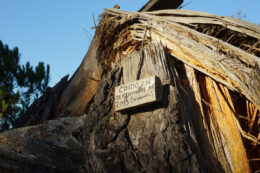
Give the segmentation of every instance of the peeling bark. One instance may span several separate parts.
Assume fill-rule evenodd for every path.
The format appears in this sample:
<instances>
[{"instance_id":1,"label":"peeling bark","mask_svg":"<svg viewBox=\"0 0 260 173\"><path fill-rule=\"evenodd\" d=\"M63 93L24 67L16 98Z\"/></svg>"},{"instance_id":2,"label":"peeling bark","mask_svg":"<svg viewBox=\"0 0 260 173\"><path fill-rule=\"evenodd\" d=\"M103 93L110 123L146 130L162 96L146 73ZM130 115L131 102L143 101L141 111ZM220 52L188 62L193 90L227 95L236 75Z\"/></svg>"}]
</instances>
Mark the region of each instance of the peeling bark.
<instances>
[{"instance_id":1,"label":"peeling bark","mask_svg":"<svg viewBox=\"0 0 260 173\"><path fill-rule=\"evenodd\" d=\"M48 90L42 98L33 104L26 116L21 119L16 127L31 126L12 130L0 134L0 172L244 172L257 171L258 165L255 160L260 156L259 149L260 85L259 56L257 40L259 40L259 30L248 24L235 20L203 13L180 10L170 10L150 12L126 12L115 9L106 9L99 24L96 28L96 34L86 56L78 69L68 82L66 77L55 87ZM154 75L161 80L163 87L162 101L154 104L119 112L114 112L114 103L115 87ZM241 43L232 38L247 38ZM228 33L227 39L224 35L223 31ZM250 50L243 45L250 45Z\"/></svg>"}]
</instances>

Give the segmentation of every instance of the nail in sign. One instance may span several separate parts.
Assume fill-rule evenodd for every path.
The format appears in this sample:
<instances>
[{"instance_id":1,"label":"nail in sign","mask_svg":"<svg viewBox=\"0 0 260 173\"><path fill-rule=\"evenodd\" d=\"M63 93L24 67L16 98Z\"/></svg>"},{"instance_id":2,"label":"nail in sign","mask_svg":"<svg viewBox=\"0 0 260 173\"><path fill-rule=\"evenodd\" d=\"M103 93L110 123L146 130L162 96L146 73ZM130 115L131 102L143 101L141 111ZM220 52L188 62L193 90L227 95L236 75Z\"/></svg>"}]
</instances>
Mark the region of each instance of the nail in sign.
<instances>
[{"instance_id":1,"label":"nail in sign","mask_svg":"<svg viewBox=\"0 0 260 173\"><path fill-rule=\"evenodd\" d=\"M129 109L137 107L151 103L158 102L161 100L162 96L162 86L160 80L157 76L153 76L148 78L143 79L123 85L119 86L115 88L115 111L120 111Z\"/></svg>"}]
</instances>

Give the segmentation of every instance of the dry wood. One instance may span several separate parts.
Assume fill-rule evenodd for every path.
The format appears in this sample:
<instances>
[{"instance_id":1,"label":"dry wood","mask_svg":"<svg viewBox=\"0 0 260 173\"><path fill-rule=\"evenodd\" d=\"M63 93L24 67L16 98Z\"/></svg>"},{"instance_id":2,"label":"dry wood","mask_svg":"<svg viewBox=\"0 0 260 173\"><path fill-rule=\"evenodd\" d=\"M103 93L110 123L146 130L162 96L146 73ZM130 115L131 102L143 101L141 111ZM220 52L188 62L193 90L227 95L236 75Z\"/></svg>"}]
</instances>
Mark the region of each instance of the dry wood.
<instances>
[{"instance_id":1,"label":"dry wood","mask_svg":"<svg viewBox=\"0 0 260 173\"><path fill-rule=\"evenodd\" d=\"M0 135L0 172L24 172L28 173L41 172L84 172L83 160L81 159L83 156L83 147L81 143L76 138L80 131L83 126L83 121L85 114L79 117L75 117L65 118L57 120L51 120L46 123L39 125L22 128L20 128L2 133Z\"/></svg>"},{"instance_id":2,"label":"dry wood","mask_svg":"<svg viewBox=\"0 0 260 173\"><path fill-rule=\"evenodd\" d=\"M194 11L180 9L178 10L160 10L153 12L149 12L148 14L154 15L159 17L162 16L166 16L163 18L172 22L183 24L194 25L198 24L219 25L227 28L234 31L240 32L255 38L260 38L260 27L257 25L244 21L234 18L223 16L212 15L212 14L202 12Z\"/></svg>"},{"instance_id":3,"label":"dry wood","mask_svg":"<svg viewBox=\"0 0 260 173\"><path fill-rule=\"evenodd\" d=\"M151 0L147 2L139 11L152 11L164 9L177 9L183 2L183 0Z\"/></svg>"},{"instance_id":4,"label":"dry wood","mask_svg":"<svg viewBox=\"0 0 260 173\"><path fill-rule=\"evenodd\" d=\"M70 80L62 89L56 103L43 103L51 109L51 113L42 114L36 111L35 117L40 116L55 118L63 116L77 116L47 122L41 125L19 129L0 134L0 170L9 171L26 170L33 171L37 166L47 171L110 172L192 172L246 172L255 171L259 168L260 111L260 84L259 35L260 31L258 27L235 19L198 12L179 10L169 10L149 12L126 12L115 9L108 9L102 14L100 24L96 27L96 34L86 56L78 69ZM144 78L157 75L163 84L162 102L153 105L120 113L114 111L114 87ZM68 160L58 156L62 152L68 152ZM47 118L41 117L39 123ZM84 122L82 113L86 113ZM42 157L48 161L42 163ZM36 103L32 110L37 110ZM49 152L42 152L38 148Z\"/></svg>"},{"instance_id":5,"label":"dry wood","mask_svg":"<svg viewBox=\"0 0 260 173\"><path fill-rule=\"evenodd\" d=\"M142 51L144 39L146 45L153 41L153 44L159 43L175 58L181 61L196 70L210 77L216 81L230 89L243 95L259 109L260 107L260 73L259 71L260 61L258 57L235 46L219 38L215 38L211 33L205 34L198 32L195 27L190 27L194 24L201 24L210 23L209 19L215 21L210 24L225 27L234 33L238 32L243 34L248 33L248 35L254 39L259 39L259 29L254 25L242 22L235 19L220 17L203 13L175 10L144 13L124 12L112 9L107 9L108 20L113 16L116 24L123 26L127 22L132 24L124 27L129 28L121 31L117 40L113 43L116 49L128 51L124 49L125 45L121 47L122 39L128 36L128 42L136 42L136 47L138 47L138 41ZM220 97L222 101L217 101L217 106L203 98L202 101L208 110L209 125L205 125L206 118L202 116L203 128L210 127L211 131L200 138L205 141L205 135L208 140L214 139L210 145L215 149L215 156L221 163L225 171L240 172L249 172L249 165L243 143L240 134L245 138L258 143L257 138L246 132L242 129L237 119L235 109L231 106L233 102L227 90L220 91L227 94L224 96L217 94L217 89L214 89L215 93L211 99ZM175 74L175 81L181 75L172 67L177 65L167 63L167 69L173 69L168 76ZM136 60L121 55L117 52L121 59L129 60L130 66L134 67L133 62L138 62L138 56L134 56ZM206 95L209 95L212 84L206 83ZM219 112L229 116L224 116L225 121L217 119ZM178 17L194 18L193 24L190 19L181 21ZM181 89L187 93L180 82L176 82ZM124 74L132 73L133 69L129 70L126 68ZM121 62L116 59L116 63L120 66ZM250 124L255 121L254 115ZM244 165L239 164L242 158ZM222 109L221 104L227 104ZM132 23L135 19L139 22ZM161 57L155 54L154 57ZM102 21L100 27L103 28ZM177 19L169 19L177 17ZM186 104L183 109L188 106ZM202 110L202 106L198 109ZM211 156L204 156L209 158ZM211 111L212 109L217 112Z\"/></svg>"},{"instance_id":6,"label":"dry wood","mask_svg":"<svg viewBox=\"0 0 260 173\"><path fill-rule=\"evenodd\" d=\"M167 47L173 56L182 61L186 64L204 73L227 86L231 89L236 90L242 93L260 109L260 75L259 71L253 69L256 67L260 67L260 61L258 57L252 55L218 39L205 35L186 27L164 19L164 16L156 18L146 14L130 12L132 13L123 12L120 14L118 10L112 9L108 9L108 13L116 15L120 15L126 20L131 20L138 15L138 18L141 23L135 24L144 31L147 26L151 35L149 37L154 40L161 42ZM140 37L140 34L134 30L131 33L133 39Z\"/></svg>"}]
</instances>

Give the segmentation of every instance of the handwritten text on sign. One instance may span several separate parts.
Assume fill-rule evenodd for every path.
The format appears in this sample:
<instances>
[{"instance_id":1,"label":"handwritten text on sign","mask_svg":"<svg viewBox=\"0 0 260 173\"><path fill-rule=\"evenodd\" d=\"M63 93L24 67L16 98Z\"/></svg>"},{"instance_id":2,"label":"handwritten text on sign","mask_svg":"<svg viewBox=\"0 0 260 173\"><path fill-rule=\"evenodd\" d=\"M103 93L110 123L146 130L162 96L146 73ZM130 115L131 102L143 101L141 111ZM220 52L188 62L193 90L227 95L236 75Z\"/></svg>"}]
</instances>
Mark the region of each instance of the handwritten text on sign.
<instances>
[{"instance_id":1,"label":"handwritten text on sign","mask_svg":"<svg viewBox=\"0 0 260 173\"><path fill-rule=\"evenodd\" d=\"M119 86L115 88L115 111L125 110L129 108L135 107L137 106L155 102L160 101L160 100L162 93L161 94L162 89L160 81L158 77L154 76L148 78L139 80L134 82Z\"/></svg>"}]
</instances>

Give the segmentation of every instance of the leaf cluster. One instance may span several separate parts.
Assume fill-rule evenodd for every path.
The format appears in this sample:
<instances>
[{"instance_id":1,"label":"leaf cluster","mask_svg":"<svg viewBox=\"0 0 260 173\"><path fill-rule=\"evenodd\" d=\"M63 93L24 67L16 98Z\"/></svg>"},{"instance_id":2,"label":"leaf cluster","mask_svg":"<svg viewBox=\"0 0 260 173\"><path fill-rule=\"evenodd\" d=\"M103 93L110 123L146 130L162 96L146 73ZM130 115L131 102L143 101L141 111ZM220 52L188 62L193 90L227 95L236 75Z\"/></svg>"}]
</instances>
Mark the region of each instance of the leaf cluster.
<instances>
[{"instance_id":1,"label":"leaf cluster","mask_svg":"<svg viewBox=\"0 0 260 173\"><path fill-rule=\"evenodd\" d=\"M20 58L19 51L17 47L13 48L13 50L9 49L8 45L4 45L0 40L0 132L11 128L17 118L26 112L32 102L36 99L47 89L49 82L49 75L50 69L49 65L45 66L43 62L39 62L39 63L34 69L28 61L25 65L20 65L19 62Z\"/></svg>"}]
</instances>

